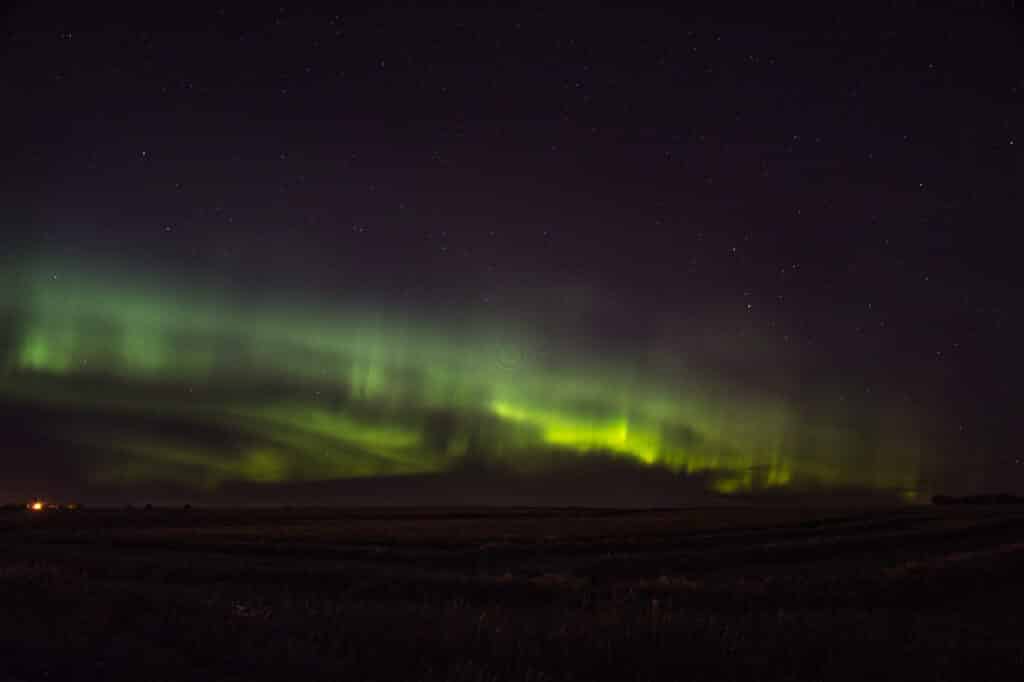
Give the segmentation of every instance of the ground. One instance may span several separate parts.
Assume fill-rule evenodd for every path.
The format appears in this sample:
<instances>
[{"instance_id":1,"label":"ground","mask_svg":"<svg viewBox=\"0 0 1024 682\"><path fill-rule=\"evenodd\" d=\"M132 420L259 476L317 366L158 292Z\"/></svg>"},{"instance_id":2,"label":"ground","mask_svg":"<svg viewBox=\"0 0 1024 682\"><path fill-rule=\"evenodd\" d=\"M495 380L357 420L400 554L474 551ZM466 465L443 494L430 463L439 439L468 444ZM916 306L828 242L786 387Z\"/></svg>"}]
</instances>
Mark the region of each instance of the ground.
<instances>
[{"instance_id":1,"label":"ground","mask_svg":"<svg viewBox=\"0 0 1024 682\"><path fill-rule=\"evenodd\" d=\"M1024 505L913 506L887 509L819 509L778 505L638 511L567 509L218 510L146 509L32 513L13 510L0 515L0 680L463 680L1007 680L1024 678L1024 580Z\"/></svg>"}]
</instances>

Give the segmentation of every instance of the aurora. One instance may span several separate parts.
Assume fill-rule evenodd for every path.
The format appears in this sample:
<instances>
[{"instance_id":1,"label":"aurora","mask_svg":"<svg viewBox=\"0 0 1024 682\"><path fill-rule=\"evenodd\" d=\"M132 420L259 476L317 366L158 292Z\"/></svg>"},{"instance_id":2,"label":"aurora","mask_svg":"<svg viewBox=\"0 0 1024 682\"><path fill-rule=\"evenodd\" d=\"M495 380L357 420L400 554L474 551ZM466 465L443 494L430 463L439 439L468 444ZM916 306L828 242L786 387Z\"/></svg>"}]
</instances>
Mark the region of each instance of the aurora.
<instances>
[{"instance_id":1,"label":"aurora","mask_svg":"<svg viewBox=\"0 0 1024 682\"><path fill-rule=\"evenodd\" d=\"M68 451L87 453L82 464L90 481L125 484L143 481L167 481L209 491L228 481L307 481L446 472L476 457L520 474L545 470L554 457L611 457L677 473L706 476L710 488L723 494L772 488L857 486L912 495L921 492L920 438L911 419L803 404L763 391L726 384L681 361L647 351L645 362L587 348L584 338L546 338L540 322L503 320L479 311L458 321L396 306L338 305L292 298L254 300L151 275L107 274L54 262L24 270L4 300L3 395L6 401L47 409L50 436Z\"/></svg>"}]
</instances>

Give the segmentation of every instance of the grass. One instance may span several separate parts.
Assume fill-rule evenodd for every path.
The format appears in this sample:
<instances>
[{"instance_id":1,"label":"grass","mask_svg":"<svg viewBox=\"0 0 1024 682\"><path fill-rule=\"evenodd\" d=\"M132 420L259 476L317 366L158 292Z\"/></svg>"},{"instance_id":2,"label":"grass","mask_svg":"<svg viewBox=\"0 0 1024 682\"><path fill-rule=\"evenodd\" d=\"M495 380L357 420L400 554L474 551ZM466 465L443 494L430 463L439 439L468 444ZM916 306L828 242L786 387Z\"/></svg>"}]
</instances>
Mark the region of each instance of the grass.
<instances>
[{"instance_id":1,"label":"grass","mask_svg":"<svg viewBox=\"0 0 1024 682\"><path fill-rule=\"evenodd\" d=\"M1020 679L1024 673L1024 625L1017 605L1024 603L1024 509L1006 505L853 511L768 507L621 512L585 510L143 510L0 515L0 680L709 680Z\"/></svg>"}]
</instances>

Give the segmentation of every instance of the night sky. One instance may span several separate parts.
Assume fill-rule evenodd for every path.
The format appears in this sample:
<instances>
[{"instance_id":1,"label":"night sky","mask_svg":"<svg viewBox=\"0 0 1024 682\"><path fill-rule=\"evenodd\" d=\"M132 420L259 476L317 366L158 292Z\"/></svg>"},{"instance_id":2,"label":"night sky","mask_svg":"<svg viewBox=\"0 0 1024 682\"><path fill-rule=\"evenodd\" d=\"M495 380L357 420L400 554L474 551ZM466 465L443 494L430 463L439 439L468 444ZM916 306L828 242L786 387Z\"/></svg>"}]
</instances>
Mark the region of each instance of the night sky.
<instances>
[{"instance_id":1,"label":"night sky","mask_svg":"<svg viewBox=\"0 0 1024 682\"><path fill-rule=\"evenodd\" d=\"M684 503L702 495L871 492L922 500L935 493L1024 492L1018 393L1022 384L1019 251L1024 52L1018 17L1010 12L725 18L660 13L434 12L311 13L210 4L200 11L100 10L26 3L5 17L0 88L5 148L0 197L4 252L0 257L0 497L19 500L35 494L100 499L318 500L648 504Z\"/></svg>"}]
</instances>

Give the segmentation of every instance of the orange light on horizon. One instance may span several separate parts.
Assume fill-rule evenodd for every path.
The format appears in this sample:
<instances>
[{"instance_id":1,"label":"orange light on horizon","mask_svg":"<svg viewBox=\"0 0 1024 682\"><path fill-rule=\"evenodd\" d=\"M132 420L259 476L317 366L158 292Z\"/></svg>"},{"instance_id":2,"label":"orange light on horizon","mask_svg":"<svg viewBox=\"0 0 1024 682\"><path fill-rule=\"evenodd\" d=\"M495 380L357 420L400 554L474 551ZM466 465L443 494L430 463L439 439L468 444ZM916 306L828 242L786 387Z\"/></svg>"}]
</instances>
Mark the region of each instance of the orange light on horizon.
<instances>
[{"instance_id":1,"label":"orange light on horizon","mask_svg":"<svg viewBox=\"0 0 1024 682\"><path fill-rule=\"evenodd\" d=\"M45 504L41 501L34 501L28 506L31 511L39 512L45 510Z\"/></svg>"}]
</instances>

